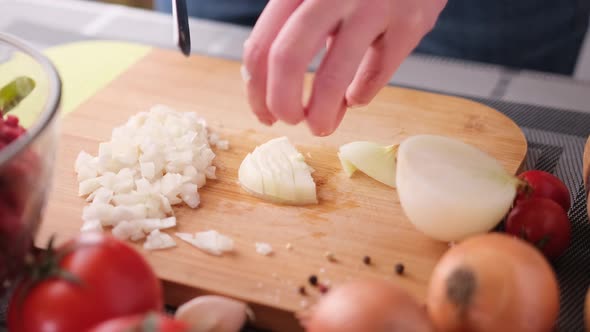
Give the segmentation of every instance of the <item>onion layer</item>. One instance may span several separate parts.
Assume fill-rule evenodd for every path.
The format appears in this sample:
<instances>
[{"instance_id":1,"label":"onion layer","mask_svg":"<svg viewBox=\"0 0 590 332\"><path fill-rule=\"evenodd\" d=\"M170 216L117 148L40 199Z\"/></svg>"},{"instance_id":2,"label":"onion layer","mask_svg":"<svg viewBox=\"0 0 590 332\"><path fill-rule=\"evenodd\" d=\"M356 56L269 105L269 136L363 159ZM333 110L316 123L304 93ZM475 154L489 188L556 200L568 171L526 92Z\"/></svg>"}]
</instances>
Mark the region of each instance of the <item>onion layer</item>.
<instances>
[{"instance_id":1,"label":"onion layer","mask_svg":"<svg viewBox=\"0 0 590 332\"><path fill-rule=\"evenodd\" d=\"M303 155L296 150L286 137L279 137L271 140L255 148L253 152L248 154L241 163L238 174L240 184L247 191L255 196L272 202L295 205L317 204L315 184L311 175L312 169L305 163Z\"/></svg>"},{"instance_id":2,"label":"onion layer","mask_svg":"<svg viewBox=\"0 0 590 332\"><path fill-rule=\"evenodd\" d=\"M338 155L344 171L350 177L357 169L376 180L389 186L395 187L396 166L395 155L397 147L393 145L387 146L383 146L373 142L361 141L355 141L341 146L339 150Z\"/></svg>"}]
</instances>

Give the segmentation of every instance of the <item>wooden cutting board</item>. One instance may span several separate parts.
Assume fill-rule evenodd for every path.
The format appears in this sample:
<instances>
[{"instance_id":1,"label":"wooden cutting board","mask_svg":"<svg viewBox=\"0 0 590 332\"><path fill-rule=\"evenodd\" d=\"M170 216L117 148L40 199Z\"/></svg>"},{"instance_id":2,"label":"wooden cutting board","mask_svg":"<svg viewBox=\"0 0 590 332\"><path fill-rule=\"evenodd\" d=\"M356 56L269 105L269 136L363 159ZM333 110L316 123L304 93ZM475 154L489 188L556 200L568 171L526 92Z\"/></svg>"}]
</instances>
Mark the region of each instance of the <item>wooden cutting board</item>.
<instances>
[{"instance_id":1,"label":"wooden cutting board","mask_svg":"<svg viewBox=\"0 0 590 332\"><path fill-rule=\"evenodd\" d=\"M99 142L109 139L113 127L123 124L129 117L156 104L165 104L182 111L194 111L208 120L211 129L230 141L230 151L217 151L218 180L211 181L200 191L202 203L199 209L176 208L179 226L171 232L192 232L214 229L233 238L236 244L236 253L220 257L210 256L176 238L178 247L163 251L145 252L138 243L136 248L143 253L164 283L167 303L176 306L199 294L221 294L250 302L257 318L255 325L277 331L301 331L293 313L315 302L320 294L306 283L312 273L332 285L364 276L378 276L400 284L420 300L424 298L430 273L448 245L430 239L415 230L403 214L395 189L387 187L359 173L349 179L342 173L336 153L340 145L356 140L370 140L390 145L414 134L438 134L459 138L480 148L499 159L509 172L517 172L524 160L527 148L523 133L511 120L489 107L463 99L393 87L385 88L369 106L362 109L349 110L339 130L328 138L314 138L304 124L298 126L278 125L266 127L258 123L250 112L245 99L238 63L220 59L196 56L186 59L176 52L154 49L111 83L64 118L52 192L37 242L40 247L45 245L49 236L55 233L59 243L79 233L84 199L78 197L74 161L81 149L96 155ZM320 203L316 206L302 207L277 206L257 199L244 192L237 183L237 171L241 161L255 146L282 134L288 136L314 169ZM269 257L256 254L254 242L269 242L276 252ZM405 264L405 275L399 276L393 272L397 262ZM328 250L334 254L337 262L330 262L323 256ZM300 295L297 288L306 284L308 296ZM363 256L371 256L372 265L363 264Z\"/></svg>"}]
</instances>

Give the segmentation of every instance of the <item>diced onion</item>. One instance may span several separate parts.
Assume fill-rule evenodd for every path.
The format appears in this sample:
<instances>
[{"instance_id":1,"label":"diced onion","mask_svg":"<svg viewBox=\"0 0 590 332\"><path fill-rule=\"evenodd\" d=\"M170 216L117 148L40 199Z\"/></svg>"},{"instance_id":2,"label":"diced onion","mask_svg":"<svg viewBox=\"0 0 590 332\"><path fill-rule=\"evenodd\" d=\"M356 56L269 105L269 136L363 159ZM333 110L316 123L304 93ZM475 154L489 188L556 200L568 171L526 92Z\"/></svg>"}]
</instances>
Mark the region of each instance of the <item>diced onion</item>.
<instances>
[{"instance_id":1,"label":"diced onion","mask_svg":"<svg viewBox=\"0 0 590 332\"><path fill-rule=\"evenodd\" d=\"M157 228L148 235L146 240L143 245L144 249L149 250L155 250L171 248L176 246L176 243L170 235L160 232Z\"/></svg>"},{"instance_id":2,"label":"diced onion","mask_svg":"<svg viewBox=\"0 0 590 332\"><path fill-rule=\"evenodd\" d=\"M200 204L199 188L203 187L209 179L216 179L216 167L212 164L216 156L211 147L218 144L225 146L227 141L220 140L219 135L209 136L206 122L195 114L190 112L179 112L162 105L156 105L147 112L141 112L130 118L121 126L114 128L110 140L99 143L97 156L93 156L85 151L81 151L76 159L74 167L77 174L79 195L86 198L89 203L82 211L83 231L102 230L102 226L113 226L112 233L120 239L136 241L150 235L145 244L146 249L155 249L160 246L170 246L169 235L159 232L160 230L175 227L176 219L172 206L183 203L192 208L197 208Z\"/></svg>"},{"instance_id":3,"label":"diced onion","mask_svg":"<svg viewBox=\"0 0 590 332\"><path fill-rule=\"evenodd\" d=\"M179 238L202 250L207 253L218 256L226 252L232 251L234 247L234 243L232 239L214 230L207 230L209 231L199 232L194 234L184 233L175 233Z\"/></svg>"},{"instance_id":4,"label":"diced onion","mask_svg":"<svg viewBox=\"0 0 590 332\"><path fill-rule=\"evenodd\" d=\"M266 243L257 242L256 244L255 242L256 252L259 254L268 256L268 255L272 254L273 250L272 246L270 244Z\"/></svg>"}]
</instances>

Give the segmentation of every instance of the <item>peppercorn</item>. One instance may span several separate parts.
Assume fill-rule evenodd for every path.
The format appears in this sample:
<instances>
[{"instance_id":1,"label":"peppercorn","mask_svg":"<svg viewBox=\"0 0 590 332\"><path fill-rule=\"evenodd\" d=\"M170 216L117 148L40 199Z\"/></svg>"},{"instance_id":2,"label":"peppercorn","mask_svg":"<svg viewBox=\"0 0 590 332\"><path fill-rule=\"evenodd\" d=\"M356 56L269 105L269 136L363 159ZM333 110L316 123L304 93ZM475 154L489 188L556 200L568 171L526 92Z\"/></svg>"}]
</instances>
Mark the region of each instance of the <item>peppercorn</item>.
<instances>
[{"instance_id":1,"label":"peppercorn","mask_svg":"<svg viewBox=\"0 0 590 332\"><path fill-rule=\"evenodd\" d=\"M401 263L399 263L395 265L395 270L398 275L400 275L404 273L404 269L405 269L404 265Z\"/></svg>"},{"instance_id":2,"label":"peppercorn","mask_svg":"<svg viewBox=\"0 0 590 332\"><path fill-rule=\"evenodd\" d=\"M314 286L317 286L318 282L318 279L316 275L311 275L309 278L309 283Z\"/></svg>"},{"instance_id":3,"label":"peppercorn","mask_svg":"<svg viewBox=\"0 0 590 332\"><path fill-rule=\"evenodd\" d=\"M333 253L328 251L328 252L324 253L326 254L324 255L327 260L331 261L335 261L335 257Z\"/></svg>"},{"instance_id":4,"label":"peppercorn","mask_svg":"<svg viewBox=\"0 0 590 332\"><path fill-rule=\"evenodd\" d=\"M364 256L363 261L366 265L370 265L371 263L371 258L368 256Z\"/></svg>"},{"instance_id":5,"label":"peppercorn","mask_svg":"<svg viewBox=\"0 0 590 332\"><path fill-rule=\"evenodd\" d=\"M306 290L304 286L300 286L299 289L299 293L302 295L306 295Z\"/></svg>"}]
</instances>

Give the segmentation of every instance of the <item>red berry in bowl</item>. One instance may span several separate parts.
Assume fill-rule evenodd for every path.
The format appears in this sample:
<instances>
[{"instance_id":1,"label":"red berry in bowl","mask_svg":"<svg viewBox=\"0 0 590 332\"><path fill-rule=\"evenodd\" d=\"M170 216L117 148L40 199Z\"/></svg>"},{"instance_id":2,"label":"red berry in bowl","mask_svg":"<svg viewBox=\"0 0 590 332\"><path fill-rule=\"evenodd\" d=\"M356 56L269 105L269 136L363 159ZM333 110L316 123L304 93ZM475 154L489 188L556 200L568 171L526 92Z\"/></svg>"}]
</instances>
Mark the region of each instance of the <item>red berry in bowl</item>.
<instances>
[{"instance_id":1,"label":"red berry in bowl","mask_svg":"<svg viewBox=\"0 0 590 332\"><path fill-rule=\"evenodd\" d=\"M2 292L2 286L5 281L12 280L22 268L24 263L23 259L32 248L32 237L34 228L38 225L37 216L32 215L42 197L43 188L39 188L39 181L41 176L42 164L38 154L30 147L17 154L0 168L0 296ZM5 117L0 116L0 150L8 146L27 131L20 125L17 117L9 115Z\"/></svg>"}]
</instances>

